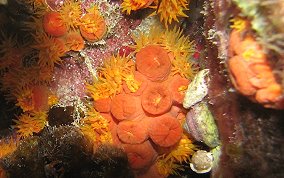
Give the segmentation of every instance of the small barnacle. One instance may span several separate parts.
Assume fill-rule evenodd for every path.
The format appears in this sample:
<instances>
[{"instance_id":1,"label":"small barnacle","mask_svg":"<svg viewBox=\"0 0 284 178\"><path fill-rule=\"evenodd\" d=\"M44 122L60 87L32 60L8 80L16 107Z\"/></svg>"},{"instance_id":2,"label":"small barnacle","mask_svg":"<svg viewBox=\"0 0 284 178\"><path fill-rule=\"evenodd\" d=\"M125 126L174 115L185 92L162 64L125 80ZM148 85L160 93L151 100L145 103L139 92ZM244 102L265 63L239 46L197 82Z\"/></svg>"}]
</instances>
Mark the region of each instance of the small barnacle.
<instances>
[{"instance_id":1,"label":"small barnacle","mask_svg":"<svg viewBox=\"0 0 284 178\"><path fill-rule=\"evenodd\" d=\"M192 157L191 160L190 166L193 171L197 173L205 173L209 172L212 168L213 164L213 157L212 153L208 152L204 150L199 150L195 152Z\"/></svg>"},{"instance_id":2,"label":"small barnacle","mask_svg":"<svg viewBox=\"0 0 284 178\"><path fill-rule=\"evenodd\" d=\"M186 121L184 125L184 128L195 140L203 142L208 146L212 148L216 147L220 144L219 135L217 127L215 120L206 103L204 102L200 102L193 106L191 110L187 113L186 117Z\"/></svg>"},{"instance_id":3,"label":"small barnacle","mask_svg":"<svg viewBox=\"0 0 284 178\"><path fill-rule=\"evenodd\" d=\"M17 120L13 120L16 124L12 126L16 131L20 138L26 138L33 135L33 133L38 133L44 128L47 123L47 113L45 112L26 112L17 117Z\"/></svg>"}]
</instances>

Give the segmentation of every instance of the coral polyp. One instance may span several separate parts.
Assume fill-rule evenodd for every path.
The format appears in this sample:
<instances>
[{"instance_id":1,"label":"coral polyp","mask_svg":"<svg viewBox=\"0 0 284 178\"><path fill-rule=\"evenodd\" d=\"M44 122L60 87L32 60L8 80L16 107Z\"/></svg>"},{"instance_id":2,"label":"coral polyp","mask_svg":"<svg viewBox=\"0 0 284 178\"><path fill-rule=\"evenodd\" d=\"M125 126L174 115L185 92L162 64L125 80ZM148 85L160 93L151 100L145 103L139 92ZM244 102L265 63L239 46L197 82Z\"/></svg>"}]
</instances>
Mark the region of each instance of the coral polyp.
<instances>
[{"instance_id":1,"label":"coral polyp","mask_svg":"<svg viewBox=\"0 0 284 178\"><path fill-rule=\"evenodd\" d=\"M102 16L100 15L99 11L95 11L92 13L88 13L83 16L80 21L80 27L81 35L87 40L92 42L100 40L103 37L107 30L106 23Z\"/></svg>"},{"instance_id":2,"label":"coral polyp","mask_svg":"<svg viewBox=\"0 0 284 178\"><path fill-rule=\"evenodd\" d=\"M13 153L16 149L18 145L18 140L12 137L7 137L9 138L2 138L0 141L0 159L3 158L9 154Z\"/></svg>"},{"instance_id":3,"label":"coral polyp","mask_svg":"<svg viewBox=\"0 0 284 178\"><path fill-rule=\"evenodd\" d=\"M123 12L124 12L129 15L132 12L130 11L135 11L140 9L148 7L153 1L154 0L125 0L121 3L122 11Z\"/></svg>"},{"instance_id":4,"label":"coral polyp","mask_svg":"<svg viewBox=\"0 0 284 178\"><path fill-rule=\"evenodd\" d=\"M26 88L22 90L18 92L17 92L16 96L17 100L17 104L16 105L22 108L24 112L29 111L30 111L34 110L35 104L33 98L33 94L31 89L27 88Z\"/></svg>"},{"instance_id":5,"label":"coral polyp","mask_svg":"<svg viewBox=\"0 0 284 178\"><path fill-rule=\"evenodd\" d=\"M63 40L56 38L51 37L44 33L40 33L36 35L35 34L36 45L34 45L34 48L38 50L39 50L39 65L42 67L48 66L49 68L53 69L55 64L59 64L62 61L60 57L62 57L67 50L67 49L63 41Z\"/></svg>"},{"instance_id":6,"label":"coral polyp","mask_svg":"<svg viewBox=\"0 0 284 178\"><path fill-rule=\"evenodd\" d=\"M189 163L190 161L190 156L195 152L196 148L197 147L193 145L191 140L185 135L183 135L182 139L181 139L176 147L168 154L164 154L158 157L157 166L158 170L162 175L167 176L170 174L178 174L178 171L184 170L186 168L180 164L185 163Z\"/></svg>"},{"instance_id":7,"label":"coral polyp","mask_svg":"<svg viewBox=\"0 0 284 178\"><path fill-rule=\"evenodd\" d=\"M79 21L80 18L82 14L81 7L81 2L76 0L67 0L66 2L65 0L62 6L59 10L59 12L61 16L63 22L68 28L69 29L73 30L77 28L80 22Z\"/></svg>"},{"instance_id":8,"label":"coral polyp","mask_svg":"<svg viewBox=\"0 0 284 178\"><path fill-rule=\"evenodd\" d=\"M190 41L188 37L183 36L181 29L175 28L171 30L164 30L160 28L154 27L147 33L149 34L141 33L137 36L132 36L136 44L132 46L137 52L141 50L144 46L154 44L159 45L166 49L171 57L172 63L172 75L179 74L183 77L188 79L192 79L197 72L198 68L194 62L190 61L190 57L191 57L194 51L194 47L193 41Z\"/></svg>"},{"instance_id":9,"label":"coral polyp","mask_svg":"<svg viewBox=\"0 0 284 178\"><path fill-rule=\"evenodd\" d=\"M152 8L156 10L150 15L154 15L158 14L160 17L160 21L163 22L166 28L174 21L178 22L180 17L189 17L183 12L187 10L188 10L188 4L187 0L155 0L154 3L156 4L151 7Z\"/></svg>"},{"instance_id":10,"label":"coral polyp","mask_svg":"<svg viewBox=\"0 0 284 178\"><path fill-rule=\"evenodd\" d=\"M186 78L192 80L195 75L196 75L199 70L199 69L196 64L193 63L188 60L188 59L180 57L174 57L176 58L172 60L172 67L171 71L172 71L171 75L173 75L177 74L181 75L181 76Z\"/></svg>"},{"instance_id":11,"label":"coral polyp","mask_svg":"<svg viewBox=\"0 0 284 178\"><path fill-rule=\"evenodd\" d=\"M2 32L0 32L1 33L0 38L1 39L0 46L0 68L3 69L9 67L13 64L17 63L20 60L19 57L21 55L16 53L20 51L18 48L17 39L17 37L12 35L8 35Z\"/></svg>"},{"instance_id":12,"label":"coral polyp","mask_svg":"<svg viewBox=\"0 0 284 178\"><path fill-rule=\"evenodd\" d=\"M134 63L130 58L118 56L113 56L107 59L106 59L103 66L98 68L98 80L95 81L93 85L87 84L86 86L87 90L93 98L94 100L111 97L118 93L120 93L122 89L122 82L125 81L129 81L134 72L135 68Z\"/></svg>"},{"instance_id":13,"label":"coral polyp","mask_svg":"<svg viewBox=\"0 0 284 178\"><path fill-rule=\"evenodd\" d=\"M45 112L27 112L22 114L17 118L18 119L13 121L16 123L13 127L15 130L16 128L17 135L21 138L26 138L33 135L33 133L38 133L44 128L47 123L47 113Z\"/></svg>"},{"instance_id":14,"label":"coral polyp","mask_svg":"<svg viewBox=\"0 0 284 178\"><path fill-rule=\"evenodd\" d=\"M156 27L152 27L149 32L150 33L141 33L137 36L133 36L133 40L134 40L136 44L132 47L137 51L138 51L143 47L147 45L154 44L158 44L162 46L170 52L172 52L174 56L182 56L187 58L194 53L194 45L192 40L191 42L189 38L184 36L182 30L176 27L170 30L166 30Z\"/></svg>"},{"instance_id":15,"label":"coral polyp","mask_svg":"<svg viewBox=\"0 0 284 178\"><path fill-rule=\"evenodd\" d=\"M88 112L86 117L80 120L80 129L83 134L92 141L95 145L99 145L105 143L112 143L112 137L109 128L109 124L107 120L98 112L95 109L91 108L90 108Z\"/></svg>"}]
</instances>

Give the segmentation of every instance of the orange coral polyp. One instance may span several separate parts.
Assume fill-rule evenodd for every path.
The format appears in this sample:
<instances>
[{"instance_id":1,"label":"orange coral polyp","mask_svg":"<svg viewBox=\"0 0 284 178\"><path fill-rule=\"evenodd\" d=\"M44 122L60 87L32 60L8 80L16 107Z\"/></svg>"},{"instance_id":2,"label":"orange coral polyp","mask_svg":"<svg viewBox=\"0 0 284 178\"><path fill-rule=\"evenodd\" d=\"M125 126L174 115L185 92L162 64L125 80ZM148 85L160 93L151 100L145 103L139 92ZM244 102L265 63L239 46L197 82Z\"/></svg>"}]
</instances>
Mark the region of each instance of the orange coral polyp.
<instances>
[{"instance_id":1,"label":"orange coral polyp","mask_svg":"<svg viewBox=\"0 0 284 178\"><path fill-rule=\"evenodd\" d=\"M154 0L124 0L121 5L122 7L122 12L126 12L128 15L132 12L130 11L134 11L144 8L146 8L153 3Z\"/></svg>"},{"instance_id":2,"label":"orange coral polyp","mask_svg":"<svg viewBox=\"0 0 284 178\"><path fill-rule=\"evenodd\" d=\"M87 40L91 42L94 42L99 40L102 39L105 34L107 30L106 22L105 21L101 15L97 13L86 13L81 19L81 25L79 26L81 33L82 36Z\"/></svg>"},{"instance_id":3,"label":"orange coral polyp","mask_svg":"<svg viewBox=\"0 0 284 178\"><path fill-rule=\"evenodd\" d=\"M43 27L45 32L50 35L55 37L59 37L65 35L67 31L67 29L63 22L61 18L61 15L57 12L48 12L44 15L43 20Z\"/></svg>"},{"instance_id":4,"label":"orange coral polyp","mask_svg":"<svg viewBox=\"0 0 284 178\"><path fill-rule=\"evenodd\" d=\"M68 33L65 39L65 43L67 47L71 50L75 51L79 51L83 49L84 47L84 40L80 34L81 33L75 32L72 32Z\"/></svg>"},{"instance_id":5,"label":"orange coral polyp","mask_svg":"<svg viewBox=\"0 0 284 178\"><path fill-rule=\"evenodd\" d=\"M166 79L167 79L171 69L171 63L170 59L166 50L158 45L148 45L140 50L136 55L136 62L137 70L148 78L149 80L154 81L162 81Z\"/></svg>"}]
</instances>

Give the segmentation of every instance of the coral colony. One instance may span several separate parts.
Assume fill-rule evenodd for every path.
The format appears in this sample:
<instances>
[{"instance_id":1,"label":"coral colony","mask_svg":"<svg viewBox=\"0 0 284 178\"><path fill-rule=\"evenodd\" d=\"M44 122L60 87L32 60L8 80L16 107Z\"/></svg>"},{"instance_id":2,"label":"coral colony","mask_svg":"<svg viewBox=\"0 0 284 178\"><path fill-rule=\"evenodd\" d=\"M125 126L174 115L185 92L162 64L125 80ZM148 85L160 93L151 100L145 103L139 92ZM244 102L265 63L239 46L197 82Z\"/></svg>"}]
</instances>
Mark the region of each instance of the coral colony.
<instances>
[{"instance_id":1,"label":"coral colony","mask_svg":"<svg viewBox=\"0 0 284 178\"><path fill-rule=\"evenodd\" d=\"M19 111L13 117L13 122L8 133L0 139L0 177L102 177L111 178L116 177L159 178L186 174L207 173L217 164L218 160L220 142L214 118L209 109L206 98L211 71L202 67L197 58L201 58L202 49L196 46L196 42L182 31L181 21L191 16L187 0L125 0L121 1L99 0L61 0L16 0L17 4L25 9L18 32L13 33L7 30L2 30L0 48L1 90L5 95L5 100L9 103L13 103ZM248 97L253 101L269 108L282 108L277 103L282 93L282 87L276 80L269 65L265 52L254 36L244 33L250 26L248 21L240 17L234 17L232 21L229 48L228 70L234 87L242 94ZM0 26L5 26L6 22L1 17Z\"/></svg>"}]
</instances>

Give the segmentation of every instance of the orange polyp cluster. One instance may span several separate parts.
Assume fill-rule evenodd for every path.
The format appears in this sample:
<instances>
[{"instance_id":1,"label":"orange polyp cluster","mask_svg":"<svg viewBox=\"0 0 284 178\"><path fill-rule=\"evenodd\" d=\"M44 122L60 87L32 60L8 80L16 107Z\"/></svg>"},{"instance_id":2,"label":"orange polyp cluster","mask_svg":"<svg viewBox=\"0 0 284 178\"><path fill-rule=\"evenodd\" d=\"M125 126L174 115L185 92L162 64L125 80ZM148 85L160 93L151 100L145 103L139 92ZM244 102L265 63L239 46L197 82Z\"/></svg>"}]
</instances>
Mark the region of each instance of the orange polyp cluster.
<instances>
[{"instance_id":1,"label":"orange polyp cluster","mask_svg":"<svg viewBox=\"0 0 284 178\"><path fill-rule=\"evenodd\" d=\"M184 91L189 83L188 79L178 74L171 74L171 70L172 64L169 56L167 50L160 45L149 45L140 49L136 54L136 63L133 63L129 57L114 57L107 59L102 67L98 68L98 81L95 81L93 85L88 84L87 89L94 100L94 108L109 119L110 126L109 128L112 136L113 144L123 148L127 154L131 168L137 171L150 167L157 162L165 161L170 166L161 168L159 173L167 177L169 173L173 173L183 166L176 166L185 161L189 161L184 157L189 157L193 152L194 147L189 139L183 135L182 121L185 117L185 112L183 116L178 114L183 112L181 103L184 97ZM106 88L112 86L109 90L116 91L108 94ZM104 83L106 87L103 91L99 87ZM128 80L134 81L134 85L127 84ZM138 156L142 156L148 159L140 160ZM164 149L173 154L165 154ZM162 159L166 157L170 162ZM177 119L178 115L183 118ZM169 169L165 172L161 170ZM160 169L155 168L156 172ZM160 155L158 159L156 155Z\"/></svg>"},{"instance_id":2,"label":"orange polyp cluster","mask_svg":"<svg viewBox=\"0 0 284 178\"><path fill-rule=\"evenodd\" d=\"M244 95L250 97L254 101L258 102L266 107L278 108L277 103L280 99L282 95L282 87L277 82L274 76L271 68L268 61L265 53L260 44L251 36L245 36L243 39L241 36L241 31L234 29L231 33L229 53L231 57L228 61L228 65L231 76L232 82L238 91Z\"/></svg>"}]
</instances>

